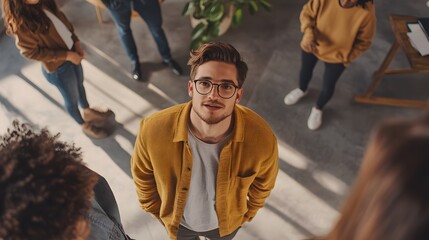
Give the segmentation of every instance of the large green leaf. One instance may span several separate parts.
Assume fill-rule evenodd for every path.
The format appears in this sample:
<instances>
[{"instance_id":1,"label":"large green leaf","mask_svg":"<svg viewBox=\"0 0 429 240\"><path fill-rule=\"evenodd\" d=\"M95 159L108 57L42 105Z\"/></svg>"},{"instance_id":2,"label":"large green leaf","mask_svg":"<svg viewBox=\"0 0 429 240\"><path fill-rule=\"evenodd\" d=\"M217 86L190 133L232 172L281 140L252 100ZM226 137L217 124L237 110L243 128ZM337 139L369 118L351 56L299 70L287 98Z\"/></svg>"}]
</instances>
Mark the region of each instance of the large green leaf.
<instances>
[{"instance_id":1,"label":"large green leaf","mask_svg":"<svg viewBox=\"0 0 429 240\"><path fill-rule=\"evenodd\" d=\"M193 29L192 34L192 40L198 39L199 38L203 35L207 28L207 25L205 23L201 22Z\"/></svg>"},{"instance_id":2,"label":"large green leaf","mask_svg":"<svg viewBox=\"0 0 429 240\"><path fill-rule=\"evenodd\" d=\"M192 12L193 8L193 3L191 2L187 2L184 7L182 11L182 16L186 16L190 14Z\"/></svg>"},{"instance_id":3,"label":"large green leaf","mask_svg":"<svg viewBox=\"0 0 429 240\"><path fill-rule=\"evenodd\" d=\"M197 38L199 39L195 39L191 41L190 48L192 50L196 50L202 43L202 38Z\"/></svg>"},{"instance_id":4,"label":"large green leaf","mask_svg":"<svg viewBox=\"0 0 429 240\"><path fill-rule=\"evenodd\" d=\"M271 11L272 6L271 2L270 4L267 0L259 0L259 2L260 6L261 6L267 11Z\"/></svg>"},{"instance_id":5,"label":"large green leaf","mask_svg":"<svg viewBox=\"0 0 429 240\"><path fill-rule=\"evenodd\" d=\"M222 3L218 3L218 4L213 5L210 10L210 15L209 13L208 20L211 21L220 21L223 17L225 12L224 9L224 5Z\"/></svg>"},{"instance_id":6,"label":"large green leaf","mask_svg":"<svg viewBox=\"0 0 429 240\"><path fill-rule=\"evenodd\" d=\"M219 36L219 31L220 21L216 22L209 22L207 30L207 32L206 36L210 37L211 38L215 38Z\"/></svg>"},{"instance_id":7,"label":"large green leaf","mask_svg":"<svg viewBox=\"0 0 429 240\"><path fill-rule=\"evenodd\" d=\"M249 11L251 15L254 15L258 10L259 9L257 3L255 1L251 0L249 3Z\"/></svg>"},{"instance_id":8,"label":"large green leaf","mask_svg":"<svg viewBox=\"0 0 429 240\"><path fill-rule=\"evenodd\" d=\"M241 24L242 20L243 12L241 8L238 9L237 8L233 16L232 22L234 26L239 26Z\"/></svg>"}]
</instances>

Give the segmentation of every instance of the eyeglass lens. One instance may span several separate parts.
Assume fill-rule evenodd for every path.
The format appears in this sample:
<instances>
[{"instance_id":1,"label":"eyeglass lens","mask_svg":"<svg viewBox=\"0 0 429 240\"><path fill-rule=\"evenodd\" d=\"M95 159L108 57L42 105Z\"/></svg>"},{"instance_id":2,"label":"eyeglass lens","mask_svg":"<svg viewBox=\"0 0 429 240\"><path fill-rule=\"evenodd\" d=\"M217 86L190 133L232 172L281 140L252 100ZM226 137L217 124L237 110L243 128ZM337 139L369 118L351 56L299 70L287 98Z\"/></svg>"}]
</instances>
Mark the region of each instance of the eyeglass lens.
<instances>
[{"instance_id":1,"label":"eyeglass lens","mask_svg":"<svg viewBox=\"0 0 429 240\"><path fill-rule=\"evenodd\" d=\"M195 80L196 88L196 89L200 94L205 95L211 92L214 85L215 86L217 87L217 91L220 97L225 98L231 98L234 94L236 90L236 86L234 84L226 82L225 83L215 84L210 81L206 80Z\"/></svg>"}]
</instances>

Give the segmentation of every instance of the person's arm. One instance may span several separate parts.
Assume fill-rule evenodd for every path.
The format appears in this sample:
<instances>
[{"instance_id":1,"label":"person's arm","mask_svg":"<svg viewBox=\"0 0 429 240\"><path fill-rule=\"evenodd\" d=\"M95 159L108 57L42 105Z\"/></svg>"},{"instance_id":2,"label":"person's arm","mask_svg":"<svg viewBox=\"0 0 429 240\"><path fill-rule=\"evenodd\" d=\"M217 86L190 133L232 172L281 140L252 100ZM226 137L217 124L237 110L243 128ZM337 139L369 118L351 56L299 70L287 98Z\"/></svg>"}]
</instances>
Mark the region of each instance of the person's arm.
<instances>
[{"instance_id":1,"label":"person's arm","mask_svg":"<svg viewBox=\"0 0 429 240\"><path fill-rule=\"evenodd\" d=\"M84 52L81 46L80 41L76 41L74 44L74 48L77 54L78 53L83 59L84 55Z\"/></svg>"},{"instance_id":2,"label":"person's arm","mask_svg":"<svg viewBox=\"0 0 429 240\"><path fill-rule=\"evenodd\" d=\"M75 54L68 53L68 57L67 60L72 62L75 64L79 64L84 56L84 52L81 46L80 41L76 34L75 34L73 25L71 23L67 18L63 12L59 11L58 14L59 19L65 24L68 29L72 34L72 36L71 37L74 43L74 50L80 57L74 56ZM74 51L69 51L72 52Z\"/></svg>"},{"instance_id":3,"label":"person's arm","mask_svg":"<svg viewBox=\"0 0 429 240\"><path fill-rule=\"evenodd\" d=\"M353 47L349 55L348 60L345 64L346 65L347 65L352 62L364 52L369 49L372 43L372 40L375 34L376 28L376 20L375 15L370 14L367 19L363 22L359 28L359 30L354 42Z\"/></svg>"},{"instance_id":4,"label":"person's arm","mask_svg":"<svg viewBox=\"0 0 429 240\"><path fill-rule=\"evenodd\" d=\"M76 52L70 51L63 49L52 49L40 46L39 42L40 38L35 34L30 31L22 28L16 32L15 37L16 46L17 46L22 56L26 57L27 59L46 62L69 61L75 64L79 64L81 61L83 56L82 56ZM65 17L66 16L62 15L58 17L60 17L73 34L72 37L75 43L79 41L76 35L74 35L72 26Z\"/></svg>"},{"instance_id":5,"label":"person's arm","mask_svg":"<svg viewBox=\"0 0 429 240\"><path fill-rule=\"evenodd\" d=\"M316 52L317 40L316 40L314 31L315 31L317 13L319 8L320 2L320 0L311 0L306 4L304 5L300 15L301 28L301 32L304 34L301 42L301 46L305 52Z\"/></svg>"},{"instance_id":6,"label":"person's arm","mask_svg":"<svg viewBox=\"0 0 429 240\"><path fill-rule=\"evenodd\" d=\"M79 40L76 34L75 34L73 25L71 23L62 11L59 11L58 14L58 16L60 19L67 27L72 34L71 39L72 37L73 42L78 42Z\"/></svg>"},{"instance_id":7,"label":"person's arm","mask_svg":"<svg viewBox=\"0 0 429 240\"><path fill-rule=\"evenodd\" d=\"M65 61L67 60L67 50L54 50L44 47L39 46L39 38L34 34L29 31L19 30L15 35L16 44L21 54L25 57L32 60L48 62Z\"/></svg>"},{"instance_id":8,"label":"person's arm","mask_svg":"<svg viewBox=\"0 0 429 240\"><path fill-rule=\"evenodd\" d=\"M158 192L152 165L147 149L144 142L149 140L145 136L145 120L141 121L139 133L137 137L133 153L131 160L131 170L141 208L149 213L159 220L160 220L159 214L160 210L161 201Z\"/></svg>"},{"instance_id":9,"label":"person's arm","mask_svg":"<svg viewBox=\"0 0 429 240\"><path fill-rule=\"evenodd\" d=\"M250 222L256 214L259 209L263 207L266 199L270 194L271 191L274 187L275 182L278 172L278 153L277 140L273 134L273 144L271 153L264 162L261 163L261 168L253 183L251 184L248 195L248 200L247 202L248 210L245 215L245 219Z\"/></svg>"}]
</instances>

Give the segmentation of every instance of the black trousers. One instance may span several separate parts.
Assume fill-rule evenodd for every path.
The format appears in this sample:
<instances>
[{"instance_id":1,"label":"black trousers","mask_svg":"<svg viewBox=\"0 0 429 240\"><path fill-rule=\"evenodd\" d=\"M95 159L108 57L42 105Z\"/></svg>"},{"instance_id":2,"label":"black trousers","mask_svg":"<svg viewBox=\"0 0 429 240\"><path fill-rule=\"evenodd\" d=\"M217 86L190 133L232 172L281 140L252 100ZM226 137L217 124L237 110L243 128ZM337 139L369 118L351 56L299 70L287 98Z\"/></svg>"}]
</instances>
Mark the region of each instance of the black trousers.
<instances>
[{"instance_id":1,"label":"black trousers","mask_svg":"<svg viewBox=\"0 0 429 240\"><path fill-rule=\"evenodd\" d=\"M204 232L197 232L190 230L186 228L181 225L179 225L179 227L177 237L178 240L199 240L199 236L202 236L211 240L232 240L237 233L239 229L239 228L235 230L235 231L228 235L223 237L220 237L219 233L219 229L215 229L210 231Z\"/></svg>"},{"instance_id":2,"label":"black trousers","mask_svg":"<svg viewBox=\"0 0 429 240\"><path fill-rule=\"evenodd\" d=\"M346 67L341 63L325 63L325 68L323 76L323 84L322 89L317 101L316 106L318 109L322 109L332 97L334 93L337 81L343 72ZM299 78L299 87L302 91L306 91L310 82L312 78L314 68L316 64L319 59L315 55L306 52L302 50L302 63Z\"/></svg>"}]
</instances>

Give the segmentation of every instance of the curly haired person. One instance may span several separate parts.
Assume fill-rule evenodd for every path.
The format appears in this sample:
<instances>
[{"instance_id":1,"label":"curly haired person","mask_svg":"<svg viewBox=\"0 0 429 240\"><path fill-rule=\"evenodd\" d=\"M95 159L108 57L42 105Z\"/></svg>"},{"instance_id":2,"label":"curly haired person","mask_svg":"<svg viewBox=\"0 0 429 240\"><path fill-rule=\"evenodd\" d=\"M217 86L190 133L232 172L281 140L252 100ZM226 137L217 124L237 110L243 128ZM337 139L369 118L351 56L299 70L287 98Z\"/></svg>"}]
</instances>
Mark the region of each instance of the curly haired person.
<instances>
[{"instance_id":1,"label":"curly haired person","mask_svg":"<svg viewBox=\"0 0 429 240\"><path fill-rule=\"evenodd\" d=\"M9 128L7 133L0 137L0 239L16 240L31 239L56 240L82 240L86 239L95 240L125 240L129 239L122 228L118 208L112 192L106 180L85 166L82 160L80 149L73 145L58 140L60 134L52 135L45 128L38 132L33 131L29 125L21 124L15 121L12 128Z\"/></svg>"}]
</instances>

